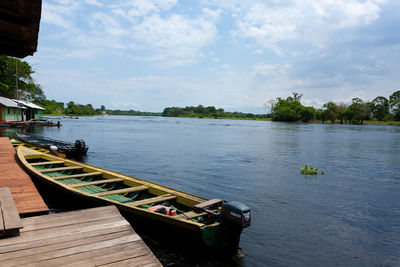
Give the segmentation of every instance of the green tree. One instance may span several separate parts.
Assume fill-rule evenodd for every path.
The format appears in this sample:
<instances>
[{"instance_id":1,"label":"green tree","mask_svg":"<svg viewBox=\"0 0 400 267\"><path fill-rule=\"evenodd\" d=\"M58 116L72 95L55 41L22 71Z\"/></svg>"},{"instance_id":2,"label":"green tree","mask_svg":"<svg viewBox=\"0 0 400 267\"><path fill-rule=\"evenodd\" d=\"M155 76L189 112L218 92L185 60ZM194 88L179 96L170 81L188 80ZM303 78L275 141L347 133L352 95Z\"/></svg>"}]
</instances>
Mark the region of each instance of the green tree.
<instances>
[{"instance_id":1,"label":"green tree","mask_svg":"<svg viewBox=\"0 0 400 267\"><path fill-rule=\"evenodd\" d=\"M388 99L382 96L378 96L371 102L372 104L372 115L379 121L381 121L385 119L385 118L389 113L389 103Z\"/></svg>"},{"instance_id":2,"label":"green tree","mask_svg":"<svg viewBox=\"0 0 400 267\"><path fill-rule=\"evenodd\" d=\"M344 115L347 120L352 124L363 124L363 123L365 116L365 106L363 101L359 98L353 98L352 100L352 104L347 108Z\"/></svg>"},{"instance_id":3,"label":"green tree","mask_svg":"<svg viewBox=\"0 0 400 267\"><path fill-rule=\"evenodd\" d=\"M31 101L42 102L45 98L43 91L39 85L34 83L34 81L31 76L34 72L31 66L27 62L14 58L3 55L0 55L0 95L9 98L17 98ZM17 82L18 84L18 93L17 90Z\"/></svg>"},{"instance_id":4,"label":"green tree","mask_svg":"<svg viewBox=\"0 0 400 267\"><path fill-rule=\"evenodd\" d=\"M301 117L303 122L307 122L315 119L316 115L316 111L314 107L303 107L303 108L300 113L301 113Z\"/></svg>"},{"instance_id":5,"label":"green tree","mask_svg":"<svg viewBox=\"0 0 400 267\"><path fill-rule=\"evenodd\" d=\"M346 105L342 103L343 104L339 104L337 110L338 110L338 114L337 118L340 122L340 124L343 124L343 122L346 118L346 111L347 107Z\"/></svg>"},{"instance_id":6,"label":"green tree","mask_svg":"<svg viewBox=\"0 0 400 267\"><path fill-rule=\"evenodd\" d=\"M330 101L330 102L324 104L323 107L324 109L325 107L325 116L326 120L330 120L332 124L335 123L338 116L338 105L333 102Z\"/></svg>"},{"instance_id":7,"label":"green tree","mask_svg":"<svg viewBox=\"0 0 400 267\"><path fill-rule=\"evenodd\" d=\"M307 122L311 117L315 118L315 110L307 109L309 110L304 110L305 108L300 102L302 95L297 93L293 93L293 96L290 96L285 99L278 97L276 102L271 111L272 115L272 119L275 121L280 121L293 122L302 120Z\"/></svg>"},{"instance_id":8,"label":"green tree","mask_svg":"<svg viewBox=\"0 0 400 267\"><path fill-rule=\"evenodd\" d=\"M389 97L389 103L391 112L396 120L400 120L400 90L395 92Z\"/></svg>"}]
</instances>

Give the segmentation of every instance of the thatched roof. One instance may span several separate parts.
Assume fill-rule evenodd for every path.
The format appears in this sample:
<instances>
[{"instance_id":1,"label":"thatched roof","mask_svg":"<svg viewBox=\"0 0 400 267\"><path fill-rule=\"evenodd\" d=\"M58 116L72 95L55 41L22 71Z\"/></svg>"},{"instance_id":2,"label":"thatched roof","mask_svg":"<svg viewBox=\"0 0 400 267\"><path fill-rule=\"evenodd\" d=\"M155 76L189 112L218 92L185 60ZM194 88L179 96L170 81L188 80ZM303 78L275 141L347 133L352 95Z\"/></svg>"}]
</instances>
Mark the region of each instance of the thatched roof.
<instances>
[{"instance_id":1,"label":"thatched roof","mask_svg":"<svg viewBox=\"0 0 400 267\"><path fill-rule=\"evenodd\" d=\"M42 0L0 0L0 54L2 54L22 58L33 54L37 49L37 45L39 29L39 25L41 16L41 8Z\"/></svg>"}]
</instances>

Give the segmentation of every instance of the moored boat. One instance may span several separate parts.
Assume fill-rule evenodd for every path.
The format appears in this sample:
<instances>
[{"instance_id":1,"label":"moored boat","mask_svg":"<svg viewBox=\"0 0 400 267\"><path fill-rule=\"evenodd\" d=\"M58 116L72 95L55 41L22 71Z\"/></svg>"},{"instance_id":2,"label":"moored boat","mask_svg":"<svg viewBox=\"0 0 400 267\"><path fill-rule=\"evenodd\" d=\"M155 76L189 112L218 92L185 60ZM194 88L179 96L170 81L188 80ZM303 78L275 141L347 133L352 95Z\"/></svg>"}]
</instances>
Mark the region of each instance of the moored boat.
<instances>
[{"instance_id":1,"label":"moored boat","mask_svg":"<svg viewBox=\"0 0 400 267\"><path fill-rule=\"evenodd\" d=\"M19 146L23 146L34 150L39 151L46 154L52 154L59 157L64 158L66 158L66 155L62 153L55 151L51 151L51 150L35 146L15 139L12 139L10 140L12 145L16 150Z\"/></svg>"},{"instance_id":2,"label":"moored boat","mask_svg":"<svg viewBox=\"0 0 400 267\"><path fill-rule=\"evenodd\" d=\"M19 160L27 171L39 179L48 183L55 189L67 192L78 198L104 204L114 204L122 211L130 214L135 218L141 218L180 228L200 238L204 244L210 247L224 250L233 253L237 252L242 229L251 225L250 209L245 205L239 202L226 202L219 199L213 199L209 200L143 180L106 170L86 164L66 159L62 159L21 146L18 146L17 153Z\"/></svg>"},{"instance_id":3,"label":"moored boat","mask_svg":"<svg viewBox=\"0 0 400 267\"><path fill-rule=\"evenodd\" d=\"M23 142L34 146L43 148L51 151L55 151L59 153L65 154L67 158L79 157L85 155L88 150L88 146L86 145L84 140L77 140L73 143L56 140L41 136L33 135L17 134L17 138Z\"/></svg>"}]
</instances>

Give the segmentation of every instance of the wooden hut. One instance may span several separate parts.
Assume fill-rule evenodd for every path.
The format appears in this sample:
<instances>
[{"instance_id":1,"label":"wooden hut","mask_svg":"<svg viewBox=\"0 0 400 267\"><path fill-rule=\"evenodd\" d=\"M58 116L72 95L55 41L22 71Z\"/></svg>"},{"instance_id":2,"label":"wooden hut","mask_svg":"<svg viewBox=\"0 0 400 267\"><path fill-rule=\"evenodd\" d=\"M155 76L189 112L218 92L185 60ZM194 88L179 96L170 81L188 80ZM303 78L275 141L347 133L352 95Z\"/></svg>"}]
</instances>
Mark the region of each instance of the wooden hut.
<instances>
[{"instance_id":1,"label":"wooden hut","mask_svg":"<svg viewBox=\"0 0 400 267\"><path fill-rule=\"evenodd\" d=\"M26 108L17 104L17 103L10 99L4 97L0 97L0 122L9 122L22 121Z\"/></svg>"},{"instance_id":2,"label":"wooden hut","mask_svg":"<svg viewBox=\"0 0 400 267\"><path fill-rule=\"evenodd\" d=\"M42 118L43 114L43 112L45 109L33 103L27 101L21 100L14 100L16 99L12 100L15 101L18 105L23 107L26 108L25 116L24 116L23 120L40 119Z\"/></svg>"}]
</instances>

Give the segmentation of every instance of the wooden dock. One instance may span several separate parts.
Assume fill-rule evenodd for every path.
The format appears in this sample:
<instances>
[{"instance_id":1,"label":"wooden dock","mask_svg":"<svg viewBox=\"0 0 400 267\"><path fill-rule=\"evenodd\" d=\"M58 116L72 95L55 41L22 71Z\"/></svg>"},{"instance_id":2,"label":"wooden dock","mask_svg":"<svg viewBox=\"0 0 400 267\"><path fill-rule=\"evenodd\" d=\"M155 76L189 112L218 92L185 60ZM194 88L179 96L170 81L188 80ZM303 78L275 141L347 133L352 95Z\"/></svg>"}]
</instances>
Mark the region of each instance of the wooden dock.
<instances>
[{"instance_id":1,"label":"wooden dock","mask_svg":"<svg viewBox=\"0 0 400 267\"><path fill-rule=\"evenodd\" d=\"M0 188L5 187L9 188L20 216L26 216L36 214L48 213L48 209L42 198L33 183L30 177L18 164L15 157L15 152L8 137L0 137Z\"/></svg>"},{"instance_id":2,"label":"wooden dock","mask_svg":"<svg viewBox=\"0 0 400 267\"><path fill-rule=\"evenodd\" d=\"M120 214L115 206L102 207L26 218L22 219L22 228L19 236L0 240L0 266L6 266L161 266L160 262L154 256L150 250L125 219Z\"/></svg>"}]
</instances>

